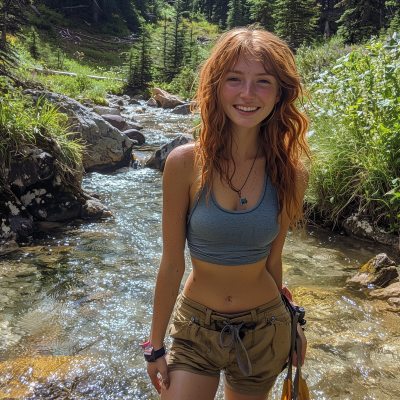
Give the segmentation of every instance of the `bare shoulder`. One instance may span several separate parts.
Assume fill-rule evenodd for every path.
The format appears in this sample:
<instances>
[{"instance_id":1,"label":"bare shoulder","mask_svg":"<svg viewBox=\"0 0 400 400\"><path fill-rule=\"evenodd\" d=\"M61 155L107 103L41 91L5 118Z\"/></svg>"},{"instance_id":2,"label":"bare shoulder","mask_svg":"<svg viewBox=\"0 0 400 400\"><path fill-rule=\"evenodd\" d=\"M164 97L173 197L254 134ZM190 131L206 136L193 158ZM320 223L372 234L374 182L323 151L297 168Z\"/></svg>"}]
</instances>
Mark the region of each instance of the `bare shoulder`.
<instances>
[{"instance_id":1,"label":"bare shoulder","mask_svg":"<svg viewBox=\"0 0 400 400\"><path fill-rule=\"evenodd\" d=\"M299 161L297 165L296 174L297 189L302 198L308 186L309 178L309 174L307 168L303 162Z\"/></svg>"},{"instance_id":2,"label":"bare shoulder","mask_svg":"<svg viewBox=\"0 0 400 400\"><path fill-rule=\"evenodd\" d=\"M179 179L186 178L190 181L194 174L195 156L195 143L190 143L176 147L171 152L167 158L164 171L164 175L172 175Z\"/></svg>"}]
</instances>

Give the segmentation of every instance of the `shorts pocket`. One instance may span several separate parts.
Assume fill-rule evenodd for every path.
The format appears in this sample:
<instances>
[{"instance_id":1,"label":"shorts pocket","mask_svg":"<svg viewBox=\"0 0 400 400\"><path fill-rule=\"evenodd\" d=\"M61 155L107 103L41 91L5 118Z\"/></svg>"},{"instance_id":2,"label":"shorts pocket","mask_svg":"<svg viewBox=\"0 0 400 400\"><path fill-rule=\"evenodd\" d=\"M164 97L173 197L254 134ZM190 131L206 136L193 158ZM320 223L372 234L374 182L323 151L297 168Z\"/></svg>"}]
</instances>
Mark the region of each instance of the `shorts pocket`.
<instances>
[{"instance_id":1,"label":"shorts pocket","mask_svg":"<svg viewBox=\"0 0 400 400\"><path fill-rule=\"evenodd\" d=\"M173 338L185 339L185 340L189 339L190 327L193 323L188 316L181 312L179 307L175 312L171 323L168 331L170 336Z\"/></svg>"},{"instance_id":2,"label":"shorts pocket","mask_svg":"<svg viewBox=\"0 0 400 400\"><path fill-rule=\"evenodd\" d=\"M277 373L279 374L288 357L290 352L291 342L291 326L290 322L283 322L279 320L275 320L273 324L275 328L275 334L272 343L272 348L274 356L274 363L276 366ZM290 321L290 315L289 318Z\"/></svg>"}]
</instances>

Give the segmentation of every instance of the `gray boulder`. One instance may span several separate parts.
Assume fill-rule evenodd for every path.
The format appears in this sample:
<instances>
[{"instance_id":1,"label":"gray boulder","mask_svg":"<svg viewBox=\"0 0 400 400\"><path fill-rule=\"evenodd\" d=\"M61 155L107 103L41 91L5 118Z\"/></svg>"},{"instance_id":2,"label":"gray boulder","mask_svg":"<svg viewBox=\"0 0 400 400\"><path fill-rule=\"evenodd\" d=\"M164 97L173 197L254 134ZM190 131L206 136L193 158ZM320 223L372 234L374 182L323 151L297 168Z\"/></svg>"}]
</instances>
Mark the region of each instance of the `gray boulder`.
<instances>
[{"instance_id":1,"label":"gray boulder","mask_svg":"<svg viewBox=\"0 0 400 400\"><path fill-rule=\"evenodd\" d=\"M194 138L190 135L181 135L170 142L164 145L153 154L151 158L147 161L146 166L150 168L157 169L163 172L165 165L166 160L168 156L173 149L177 147L194 141Z\"/></svg>"},{"instance_id":2,"label":"gray boulder","mask_svg":"<svg viewBox=\"0 0 400 400\"><path fill-rule=\"evenodd\" d=\"M347 281L350 284L357 284L368 287L371 285L382 287L389 285L394 279L398 278L398 274L395 262L388 257L385 253L381 253L376 256L372 259L367 262L358 272L358 273Z\"/></svg>"},{"instance_id":3,"label":"gray boulder","mask_svg":"<svg viewBox=\"0 0 400 400\"><path fill-rule=\"evenodd\" d=\"M134 98L132 99L127 103L130 105L140 105L140 102Z\"/></svg>"},{"instance_id":4,"label":"gray boulder","mask_svg":"<svg viewBox=\"0 0 400 400\"><path fill-rule=\"evenodd\" d=\"M398 250L399 244L399 240L398 235L387 234L379 232L379 230L375 229L374 225L370 219L366 216L358 214L353 214L343 222L343 227L347 235L370 240L374 241L378 243L394 247Z\"/></svg>"},{"instance_id":5,"label":"gray boulder","mask_svg":"<svg viewBox=\"0 0 400 400\"><path fill-rule=\"evenodd\" d=\"M100 106L95 106L92 111L100 115L120 115L120 113L121 113L119 109L115 108Z\"/></svg>"},{"instance_id":6,"label":"gray boulder","mask_svg":"<svg viewBox=\"0 0 400 400\"><path fill-rule=\"evenodd\" d=\"M191 103L187 103L187 104L180 105L174 108L171 113L175 114L184 115L188 115L191 113L190 109Z\"/></svg>"},{"instance_id":7,"label":"gray boulder","mask_svg":"<svg viewBox=\"0 0 400 400\"><path fill-rule=\"evenodd\" d=\"M145 137L142 133L135 129L130 129L124 132L129 138L137 141L139 145L141 145L145 143Z\"/></svg>"},{"instance_id":8,"label":"gray boulder","mask_svg":"<svg viewBox=\"0 0 400 400\"><path fill-rule=\"evenodd\" d=\"M30 94L34 101L43 96L51 102L60 106L59 111L67 115L70 123L73 125L70 130L80 136L87 145L87 150L83 160L83 166L86 171L107 171L114 170L129 165L131 151L133 146L129 138L99 115L89 110L78 102L64 95L52 92L28 90L24 92Z\"/></svg>"}]
</instances>

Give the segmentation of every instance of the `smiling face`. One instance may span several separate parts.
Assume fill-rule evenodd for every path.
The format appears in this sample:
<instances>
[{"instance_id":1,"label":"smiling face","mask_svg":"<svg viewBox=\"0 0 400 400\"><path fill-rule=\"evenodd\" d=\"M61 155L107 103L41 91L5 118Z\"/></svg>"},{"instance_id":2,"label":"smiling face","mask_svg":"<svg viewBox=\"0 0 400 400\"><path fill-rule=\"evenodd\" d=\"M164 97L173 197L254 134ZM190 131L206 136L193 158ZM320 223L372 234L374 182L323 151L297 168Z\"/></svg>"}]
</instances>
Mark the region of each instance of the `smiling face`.
<instances>
[{"instance_id":1,"label":"smiling face","mask_svg":"<svg viewBox=\"0 0 400 400\"><path fill-rule=\"evenodd\" d=\"M272 111L274 106L279 100L279 86L276 78L267 71L263 64L259 61L250 59L240 56L237 62L223 77L220 93L221 102L225 113L231 122L232 126L235 131L246 129L258 129L261 123Z\"/></svg>"}]
</instances>

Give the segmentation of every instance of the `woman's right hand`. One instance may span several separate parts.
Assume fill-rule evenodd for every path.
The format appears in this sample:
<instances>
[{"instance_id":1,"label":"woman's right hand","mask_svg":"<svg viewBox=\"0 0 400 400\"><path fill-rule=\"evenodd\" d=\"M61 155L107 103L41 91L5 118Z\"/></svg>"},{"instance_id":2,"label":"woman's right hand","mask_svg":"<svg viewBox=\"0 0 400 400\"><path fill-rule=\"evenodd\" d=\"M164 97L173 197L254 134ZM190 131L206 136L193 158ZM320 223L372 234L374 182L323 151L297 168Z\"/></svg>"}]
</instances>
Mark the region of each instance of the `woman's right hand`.
<instances>
[{"instance_id":1,"label":"woman's right hand","mask_svg":"<svg viewBox=\"0 0 400 400\"><path fill-rule=\"evenodd\" d=\"M161 394L161 388L168 389L170 384L169 378L167 370L167 364L165 356L159 358L154 362L147 362L147 371L153 385L155 387L159 394ZM161 375L162 379L158 377L158 373Z\"/></svg>"}]
</instances>

